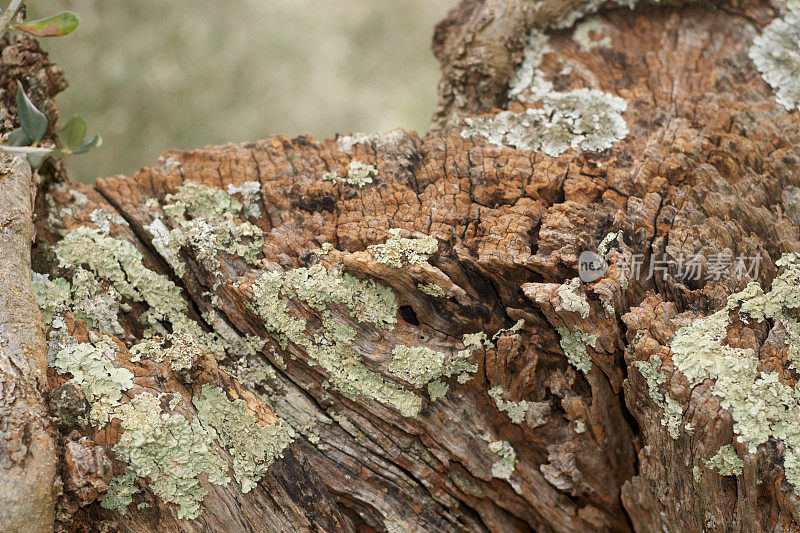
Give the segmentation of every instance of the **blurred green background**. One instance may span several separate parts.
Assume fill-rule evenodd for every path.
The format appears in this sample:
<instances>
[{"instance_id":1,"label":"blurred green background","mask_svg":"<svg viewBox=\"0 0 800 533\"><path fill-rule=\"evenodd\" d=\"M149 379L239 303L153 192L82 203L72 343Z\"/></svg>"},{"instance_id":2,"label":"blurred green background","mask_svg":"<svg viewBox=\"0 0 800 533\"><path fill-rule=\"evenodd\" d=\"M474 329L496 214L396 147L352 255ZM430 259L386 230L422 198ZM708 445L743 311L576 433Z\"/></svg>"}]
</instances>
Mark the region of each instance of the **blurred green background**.
<instances>
[{"instance_id":1,"label":"blurred green background","mask_svg":"<svg viewBox=\"0 0 800 533\"><path fill-rule=\"evenodd\" d=\"M190 149L212 144L250 141L281 133L293 136L309 132L318 139L356 131L368 132L403 127L425 133L435 106L439 67L430 49L433 27L457 0L51 0L29 2L29 20L69 9L81 18L81 27L67 37L41 40L53 59L64 68L71 85L57 100L63 119L79 112L88 122L90 134L101 133L104 146L83 156L67 158L71 178L85 182L115 174L132 175L139 167L153 165L161 152L168 149Z\"/></svg>"}]
</instances>

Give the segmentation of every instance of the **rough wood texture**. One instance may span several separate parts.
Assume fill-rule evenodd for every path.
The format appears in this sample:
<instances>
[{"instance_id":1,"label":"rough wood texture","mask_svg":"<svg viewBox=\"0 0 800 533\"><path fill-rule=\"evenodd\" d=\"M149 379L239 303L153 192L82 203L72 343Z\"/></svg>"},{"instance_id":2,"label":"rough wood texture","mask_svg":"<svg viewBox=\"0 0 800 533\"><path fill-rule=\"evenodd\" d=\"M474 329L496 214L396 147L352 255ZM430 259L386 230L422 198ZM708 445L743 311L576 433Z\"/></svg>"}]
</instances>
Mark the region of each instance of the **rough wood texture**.
<instances>
[{"instance_id":1,"label":"rough wood texture","mask_svg":"<svg viewBox=\"0 0 800 533\"><path fill-rule=\"evenodd\" d=\"M229 400L242 399L262 429L281 421L298 435L252 491L243 494L237 481L214 486L201 473L204 512L184 520L143 476L126 514L100 507L112 477L126 472L116 448L126 431L119 415L102 430L69 418L87 412L81 389L69 384L75 373L50 371L50 386L60 394L51 406L61 425L59 527L68 530L393 531L800 531L800 501L787 477L787 443L775 437L752 449L734 439L735 420L708 379L693 384L679 368L674 333L723 308L749 281L741 275L708 278L713 253L762 257L756 281L768 292L782 254L800 251L800 116L780 106L746 54L752 40L782 9L758 0L603 10L599 15L607 45L581 49L568 30L552 31L540 70L559 92L589 87L623 98L629 135L601 153L571 149L557 157L490 144L481 136L458 136L458 117L501 106L520 113L530 104L508 103L502 97L528 31L537 23L528 3L465 0L438 29L436 42L455 107L444 104L445 131L420 137L399 130L357 142L276 137L250 144L165 153L155 168L97 181L97 185L52 184L37 204L36 272L77 282L76 271L91 271L103 287L114 286L124 307L104 327L116 346L105 363L134 377L115 410L147 392L162 399L163 416L202 419L197 402L206 384L221 388ZM789 323L780 318L745 321L733 317L718 342L756 354L759 371L776 373L782 386L794 387ZM162 337L196 327L196 341L214 331L223 342L224 353L196 346L182 369L174 362L130 358L155 310L183 309L160 319ZM449 52L458 36L510 44L490 71L473 76ZM96 347L99 336L85 325L99 318L73 301L51 331L51 344L60 350L76 341ZM672 258L702 253L700 280L688 280L669 265L664 276L628 278L623 265L641 254L645 273L665 254ZM602 278L584 284L578 281L578 255L603 243L610 267ZM101 250L133 244L107 262L68 255L65 248L88 239ZM741 472L724 476L704 463L728 443L742 462ZM183 297L176 303L165 288L154 300L141 280L143 265L152 279L170 280ZM352 161L372 165L378 172L362 188L344 181ZM586 360L561 338L577 329L595 338L582 344ZM419 348L419 368L398 366L404 347ZM373 247L388 242L417 249L394 258ZM677 403L673 426L663 424L665 394ZM171 248L163 233L171 228L185 245ZM464 48L459 57L480 61L484 53ZM575 6L552 2L554 17ZM186 206L214 194L214 206ZM214 451L231 465L222 443ZM253 198L239 190L255 182ZM227 191L244 204L232 207Z\"/></svg>"}]
</instances>

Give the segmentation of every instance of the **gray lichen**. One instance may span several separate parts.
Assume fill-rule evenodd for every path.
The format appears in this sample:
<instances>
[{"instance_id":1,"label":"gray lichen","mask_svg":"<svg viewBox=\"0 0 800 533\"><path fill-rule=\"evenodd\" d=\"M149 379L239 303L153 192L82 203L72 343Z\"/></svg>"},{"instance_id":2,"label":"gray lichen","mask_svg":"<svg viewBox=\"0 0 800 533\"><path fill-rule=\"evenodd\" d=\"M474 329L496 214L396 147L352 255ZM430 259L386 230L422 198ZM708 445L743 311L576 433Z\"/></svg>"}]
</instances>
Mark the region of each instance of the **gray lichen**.
<instances>
[{"instance_id":1,"label":"gray lichen","mask_svg":"<svg viewBox=\"0 0 800 533\"><path fill-rule=\"evenodd\" d=\"M137 478L148 478L151 490L164 500L178 505L178 518L196 518L202 511L201 504L207 492L199 483L198 475L207 475L209 482L219 485L228 483L226 463L216 452L211 436L201 425L197 418L190 420L178 413L163 413L159 399L151 394L143 393L134 397L131 402L118 408L116 416L121 419L123 432L119 441L113 448L117 458L128 465L128 470L122 479L117 478L116 492L128 493L125 487L130 487ZM104 507L117 506L121 503L115 498L109 503L103 502Z\"/></svg>"},{"instance_id":2,"label":"gray lichen","mask_svg":"<svg viewBox=\"0 0 800 533\"><path fill-rule=\"evenodd\" d=\"M477 365L469 363L470 350L461 350L451 357L427 347L415 347L398 345L393 348L393 358L388 369L393 374L416 387L420 388L430 383L439 381L433 388L434 395L438 397L446 393L446 389L440 381L441 377L450 377L457 374L468 373L473 373L477 371Z\"/></svg>"},{"instance_id":3,"label":"gray lichen","mask_svg":"<svg viewBox=\"0 0 800 533\"><path fill-rule=\"evenodd\" d=\"M541 97L542 107L528 109L522 113L502 112L491 118L466 119L467 127L460 133L465 138L477 135L485 137L489 143L502 146L510 146L520 150L540 151L552 157L556 157L572 148L590 151L603 151L611 147L614 142L624 139L628 133L628 128L621 114L628 108L624 99L596 90L583 88L567 92L548 92Z\"/></svg>"},{"instance_id":4,"label":"gray lichen","mask_svg":"<svg viewBox=\"0 0 800 533\"><path fill-rule=\"evenodd\" d=\"M781 382L777 373L760 371L757 352L751 348L737 348L724 344L730 319L729 313L737 311L743 319L753 319L759 322L768 319L791 324L793 320L784 315L785 310L800 308L800 260L796 254L787 254L775 263L782 271L775 279L769 292L765 293L756 282L752 282L742 291L729 297L727 306L721 310L678 330L671 344L674 364L693 386L707 379L714 380L712 391L720 400L721 407L730 411L737 440L747 446L750 453L755 453L758 446L771 438L784 441L784 467L786 479L795 486L795 492L800 493L800 432L797 428L797 422L800 418L800 393L797 387L791 387ZM796 354L799 339L790 334L788 351Z\"/></svg>"},{"instance_id":5,"label":"gray lichen","mask_svg":"<svg viewBox=\"0 0 800 533\"><path fill-rule=\"evenodd\" d=\"M516 463L516 452L508 441L503 440L501 441L491 441L488 445L489 450L497 456L499 460L493 463L492 468L492 476L496 478L509 480L515 469Z\"/></svg>"},{"instance_id":6,"label":"gray lichen","mask_svg":"<svg viewBox=\"0 0 800 533\"><path fill-rule=\"evenodd\" d=\"M108 281L121 296L136 302L144 302L148 308L139 319L149 327L145 332L146 336L157 334L166 335L168 332L163 323L168 323L174 333L184 332L190 334L205 348L212 353L220 353L222 349L216 339L202 330L199 325L188 317L188 305L181 295L181 290L169 278L145 267L141 253L134 245L126 241L113 238L94 228L80 227L69 232L55 247L55 253L62 266L71 267L86 266L98 279Z\"/></svg>"},{"instance_id":7,"label":"gray lichen","mask_svg":"<svg viewBox=\"0 0 800 533\"><path fill-rule=\"evenodd\" d=\"M503 388L499 386L495 386L488 389L488 394L494 401L499 411L506 412L511 420L515 424L521 424L524 420L529 408L528 402L524 400L517 402L510 401L503 398Z\"/></svg>"},{"instance_id":8,"label":"gray lichen","mask_svg":"<svg viewBox=\"0 0 800 533\"><path fill-rule=\"evenodd\" d=\"M596 336L593 334L587 334L583 332L579 326L575 325L572 331L565 327L558 327L557 331L561 337L560 344L568 360L575 368L581 371L585 374L590 371L592 362L585 346L596 347Z\"/></svg>"},{"instance_id":9,"label":"gray lichen","mask_svg":"<svg viewBox=\"0 0 800 533\"><path fill-rule=\"evenodd\" d=\"M577 292L581 285L580 278L575 278L569 283L563 284L556 290L561 300L561 306L565 311L572 312L579 314L582 319L586 319L589 315L590 311L590 307L585 297L581 295Z\"/></svg>"},{"instance_id":10,"label":"gray lichen","mask_svg":"<svg viewBox=\"0 0 800 533\"><path fill-rule=\"evenodd\" d=\"M254 181L247 181L238 186L229 183L227 190L229 195L240 194L242 199L241 202L243 206L242 211L242 215L249 218L257 218L261 216L261 211L258 202L261 189L261 183Z\"/></svg>"},{"instance_id":11,"label":"gray lichen","mask_svg":"<svg viewBox=\"0 0 800 533\"><path fill-rule=\"evenodd\" d=\"M96 345L85 343L78 343L67 346L59 351L55 356L53 366L62 374L72 374L71 382L79 386L82 390L91 407L89 421L95 426L100 428L104 427L114 411L120 404L122 393L133 386L133 373L126 369L117 367L114 363L115 351L112 342L103 340Z\"/></svg>"},{"instance_id":12,"label":"gray lichen","mask_svg":"<svg viewBox=\"0 0 800 533\"><path fill-rule=\"evenodd\" d=\"M415 416L421 410L421 399L416 395L383 379L380 374L368 368L362 361L352 342L357 333L353 328L336 320L328 307L334 305L344 306L355 319L383 329L392 329L396 321L397 305L392 291L369 280L360 280L337 269L328 269L320 264L311 267L294 269L285 273L270 271L263 272L253 286L254 308L261 317L268 332L284 350L291 343L307 352L310 365L318 365L328 374L330 383L346 397L352 399L363 396L394 406L405 416ZM322 327L315 331L307 332L307 321L290 313L288 304L283 298L297 298L321 314Z\"/></svg>"},{"instance_id":13,"label":"gray lichen","mask_svg":"<svg viewBox=\"0 0 800 533\"><path fill-rule=\"evenodd\" d=\"M737 455L733 445L729 444L719 448L715 455L709 459L704 461L705 466L710 469L716 469L721 476L737 476L741 474L743 469L743 462Z\"/></svg>"},{"instance_id":14,"label":"gray lichen","mask_svg":"<svg viewBox=\"0 0 800 533\"><path fill-rule=\"evenodd\" d=\"M428 236L420 238L405 238L398 236L402 230L395 228L387 231L392 235L385 243L368 246L368 249L376 261L380 263L387 264L395 268L401 268L405 263L413 265L426 262L438 249L438 242L436 238Z\"/></svg>"},{"instance_id":15,"label":"gray lichen","mask_svg":"<svg viewBox=\"0 0 800 533\"><path fill-rule=\"evenodd\" d=\"M669 433L672 438L678 438L682 420L682 410L679 404L668 393L660 390L666 381L666 376L659 370L662 364L662 360L659 356L655 355L648 361L636 361L635 365L647 382L650 397L657 406L661 407L664 413L662 417L661 424L666 427Z\"/></svg>"},{"instance_id":16,"label":"gray lichen","mask_svg":"<svg viewBox=\"0 0 800 533\"><path fill-rule=\"evenodd\" d=\"M348 168L348 172L345 178L340 177L336 171L331 171L323 174L322 179L325 181L332 181L338 183L343 183L361 188L368 184L373 182L373 178L378 175L378 171L374 166L358 161L351 161Z\"/></svg>"},{"instance_id":17,"label":"gray lichen","mask_svg":"<svg viewBox=\"0 0 800 533\"><path fill-rule=\"evenodd\" d=\"M590 17L577 24L573 32L573 40L578 46L581 51L588 52L596 48L610 48L611 44L611 40L609 36L600 36L602 30L604 26L602 20L598 17ZM592 33L600 38L592 38Z\"/></svg>"},{"instance_id":18,"label":"gray lichen","mask_svg":"<svg viewBox=\"0 0 800 533\"><path fill-rule=\"evenodd\" d=\"M420 283L418 285L418 289L422 292L428 295L438 298L444 297L446 294L444 290L438 285L433 283L428 283L424 284Z\"/></svg>"},{"instance_id":19,"label":"gray lichen","mask_svg":"<svg viewBox=\"0 0 800 533\"><path fill-rule=\"evenodd\" d=\"M256 486L276 457L282 457L283 451L294 439L295 434L292 428L284 424L261 426L247 410L246 401L239 399L231 401L222 389L208 385L203 385L200 395L192 401L197 409L197 415L203 425L231 455L233 462L233 472L235 479L242 485L242 492L246 493Z\"/></svg>"},{"instance_id":20,"label":"gray lichen","mask_svg":"<svg viewBox=\"0 0 800 533\"><path fill-rule=\"evenodd\" d=\"M71 282L61 278L50 280L48 276L32 272L32 285L36 294L37 303L42 311L46 327L50 326L55 316L66 311L72 311L76 317L84 321L88 329L96 331L106 330L115 335L122 335L125 331L119 322L119 312L129 310L128 306L120 303L120 295L113 287L100 284L92 273L81 268L77 268Z\"/></svg>"},{"instance_id":21,"label":"gray lichen","mask_svg":"<svg viewBox=\"0 0 800 533\"><path fill-rule=\"evenodd\" d=\"M783 19L777 18L765 27L761 35L755 38L749 50L749 55L767 83L773 88L777 102L782 105L788 110L800 109L800 10L792 9Z\"/></svg>"},{"instance_id":22,"label":"gray lichen","mask_svg":"<svg viewBox=\"0 0 800 533\"><path fill-rule=\"evenodd\" d=\"M193 337L186 333L177 333L145 340L131 347L130 352L135 355L129 360L136 362L143 358L152 360L160 363L165 357L169 359L170 365L173 371L187 370L191 368L195 359L203 352L203 348L197 344Z\"/></svg>"}]
</instances>

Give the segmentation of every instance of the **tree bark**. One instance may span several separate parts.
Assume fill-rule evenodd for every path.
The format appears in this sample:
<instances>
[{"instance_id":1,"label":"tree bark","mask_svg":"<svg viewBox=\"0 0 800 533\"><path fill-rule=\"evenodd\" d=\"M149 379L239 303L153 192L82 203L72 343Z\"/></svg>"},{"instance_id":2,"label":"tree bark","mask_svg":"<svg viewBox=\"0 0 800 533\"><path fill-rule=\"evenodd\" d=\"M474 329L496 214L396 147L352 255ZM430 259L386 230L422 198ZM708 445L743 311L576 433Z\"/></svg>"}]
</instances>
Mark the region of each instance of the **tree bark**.
<instances>
[{"instance_id":1,"label":"tree bark","mask_svg":"<svg viewBox=\"0 0 800 533\"><path fill-rule=\"evenodd\" d=\"M795 387L792 284L783 255L800 252L800 115L781 106L747 54L752 42L785 8L758 0L623 7L588 3L464 0L437 29L434 47L444 69L434 130L422 138L403 131L316 141L307 135L163 154L156 167L86 185L47 179L36 198L34 264L39 291L62 278L68 297L48 308L51 412L59 427L56 526L59 530L182 531L800 531L800 502L792 478L793 430L779 429L780 413L769 412L768 436L749 447L741 410L766 402L767 391L727 404L721 377L691 378L717 350L734 352L788 391ZM604 149L515 148L510 137L460 134L498 116L498 107L520 114L547 104L509 99L508 88L532 29L545 31L548 43L536 68L555 100L585 87L624 100L627 132ZM132 438L151 439L130 414L144 397L159 400L156 419L187 425L212 451L228 472L224 484L204 470L189 480L203 490L202 512L190 518L159 481L185 471L166 443L146 452L168 454L147 476L131 454ZM278 427L292 428L296 436L247 492L238 466L237 434ZM754 282L778 299L782 311L745 316L742 305L758 297L743 274L716 276L712 255L762 258ZM118 382L119 400L98 393L62 360L79 344ZM217 387L250 425L213 428L202 400ZM687 355L679 340L725 312L724 330ZM599 8L589 46L573 28L554 28L576 8L586 15ZM596 250L609 264L601 276L581 281L579 254ZM115 480L135 471L126 512L108 506ZM676 258L700 255L698 280L677 271ZM713 467L715 454L729 443L739 469ZM11 400L41 409L41 395L16 393ZM33 374L17 371L12 391L24 391ZM91 418L99 406L110 409L105 425ZM42 361L45 352L40 339L28 359ZM643 261L641 277L627 270L637 257ZM29 275L22 254L16 275Z\"/></svg>"}]
</instances>

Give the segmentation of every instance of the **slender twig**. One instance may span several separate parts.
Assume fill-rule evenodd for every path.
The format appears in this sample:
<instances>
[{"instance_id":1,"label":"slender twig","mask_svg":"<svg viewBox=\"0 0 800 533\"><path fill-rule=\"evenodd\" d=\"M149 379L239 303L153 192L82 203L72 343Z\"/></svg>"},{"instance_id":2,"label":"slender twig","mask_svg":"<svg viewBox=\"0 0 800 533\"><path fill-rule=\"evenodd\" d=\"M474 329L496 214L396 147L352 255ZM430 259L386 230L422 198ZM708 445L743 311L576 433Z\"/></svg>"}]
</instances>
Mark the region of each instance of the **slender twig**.
<instances>
[{"instance_id":1,"label":"slender twig","mask_svg":"<svg viewBox=\"0 0 800 533\"><path fill-rule=\"evenodd\" d=\"M17 13L20 9L22 5L24 0L11 0L5 12L0 15L0 38L4 35Z\"/></svg>"},{"instance_id":2,"label":"slender twig","mask_svg":"<svg viewBox=\"0 0 800 533\"><path fill-rule=\"evenodd\" d=\"M0 145L0 151L4 151L9 153L20 154L34 154L45 155L51 153L55 148L40 147L12 146Z\"/></svg>"}]
</instances>

